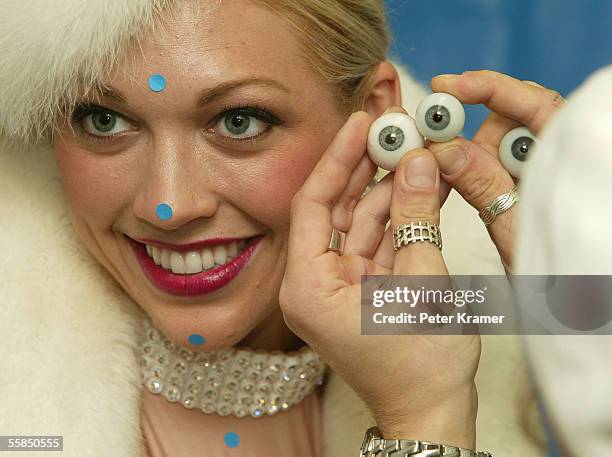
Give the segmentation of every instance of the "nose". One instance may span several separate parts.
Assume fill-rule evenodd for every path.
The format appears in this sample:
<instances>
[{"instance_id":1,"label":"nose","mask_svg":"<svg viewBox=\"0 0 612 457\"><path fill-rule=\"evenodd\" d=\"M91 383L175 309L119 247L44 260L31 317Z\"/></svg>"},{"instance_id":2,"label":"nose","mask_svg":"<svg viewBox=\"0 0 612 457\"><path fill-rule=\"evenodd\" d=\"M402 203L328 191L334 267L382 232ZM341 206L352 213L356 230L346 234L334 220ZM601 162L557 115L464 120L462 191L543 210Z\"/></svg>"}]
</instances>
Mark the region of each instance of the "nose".
<instances>
[{"instance_id":1,"label":"nose","mask_svg":"<svg viewBox=\"0 0 612 457\"><path fill-rule=\"evenodd\" d=\"M152 160L144 167L140 187L133 204L133 212L136 217L164 230L175 230L197 218L210 218L218 211L219 199L213 188L215 182L206 173L201 160L197 155L196 148L179 140L168 140L154 148L150 156Z\"/></svg>"}]
</instances>

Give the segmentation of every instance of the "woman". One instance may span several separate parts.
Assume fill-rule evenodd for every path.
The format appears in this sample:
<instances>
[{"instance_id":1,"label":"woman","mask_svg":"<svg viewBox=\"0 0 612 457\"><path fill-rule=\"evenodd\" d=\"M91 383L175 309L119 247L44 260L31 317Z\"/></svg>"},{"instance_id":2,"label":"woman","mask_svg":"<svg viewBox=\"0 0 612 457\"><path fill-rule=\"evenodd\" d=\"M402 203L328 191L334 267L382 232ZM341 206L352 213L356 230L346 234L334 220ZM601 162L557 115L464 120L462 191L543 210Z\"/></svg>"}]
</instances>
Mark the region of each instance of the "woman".
<instances>
[{"instance_id":1,"label":"woman","mask_svg":"<svg viewBox=\"0 0 612 457\"><path fill-rule=\"evenodd\" d=\"M19 242L18 256L4 269L5 323L3 343L13 375L2 382L8 399L2 430L63 436L68 455L108 455L190 455L203 448L208 455L356 455L367 425L376 423L385 438L411 438L474 449L477 398L474 381L481 343L474 335L430 340L395 336L370 338L359 335L358 284L361 273L448 274L438 247L431 245L406 246L395 253L383 223L391 216L391 227L414 220L437 222L450 183L477 210L514 185L494 156L501 135L522 122L537 134L559 103L550 91L487 71L433 80L432 90L451 92L465 103L485 103L494 111L473 142L460 139L408 153L399 168L359 201L376 170L364 153L369 124L387 110L401 110L399 75L386 56L387 42L382 5L379 1L279 2L168 2L141 0L113 4L64 2L51 8L43 1L36 16L19 1L6 6L1 35L18 37L22 42L5 41L1 50L3 157L6 161L3 194L7 203L20 202L3 224L8 253ZM286 402L264 403L266 415L251 402L245 418L237 395L224 399L230 378L219 377L206 412L185 402L192 384L174 385L152 365L146 345L157 355L185 354L183 371L195 369L198 353L214 352L219 358L206 369L204 382L240 359L230 347L246 347L250 357L276 358L286 369L294 359L313 369L307 379L286 381L297 393ZM505 212L489 229L506 268L511 268L512 211ZM524 456L529 446L505 439L510 420L495 424L480 437ZM347 232L343 253L327 251L332 228ZM330 366L320 387L322 361ZM420 171L404 185L404 172ZM112 442L79 431L94 430ZM67 199L49 198L61 188ZM61 246L59 255L45 256L55 246ZM47 178L56 165L60 179ZM25 26L27 34L7 34ZM246 371L235 377L243 387Z\"/></svg>"}]
</instances>

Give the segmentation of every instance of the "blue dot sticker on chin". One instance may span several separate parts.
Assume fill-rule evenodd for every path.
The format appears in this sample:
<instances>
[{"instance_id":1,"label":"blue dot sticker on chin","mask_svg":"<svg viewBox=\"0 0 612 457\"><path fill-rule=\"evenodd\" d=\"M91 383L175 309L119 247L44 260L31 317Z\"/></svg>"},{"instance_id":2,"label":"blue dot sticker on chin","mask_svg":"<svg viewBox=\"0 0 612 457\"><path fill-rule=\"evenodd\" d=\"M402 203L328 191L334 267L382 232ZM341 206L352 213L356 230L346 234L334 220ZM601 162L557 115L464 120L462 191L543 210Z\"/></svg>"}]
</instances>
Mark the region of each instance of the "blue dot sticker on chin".
<instances>
[{"instance_id":1,"label":"blue dot sticker on chin","mask_svg":"<svg viewBox=\"0 0 612 457\"><path fill-rule=\"evenodd\" d=\"M202 345L204 344L206 340L205 339L202 335L193 333L195 334L193 334L189 335L188 340L191 344L196 345Z\"/></svg>"},{"instance_id":2,"label":"blue dot sticker on chin","mask_svg":"<svg viewBox=\"0 0 612 457\"><path fill-rule=\"evenodd\" d=\"M157 205L156 210L156 215L162 220L167 220L171 218L173 213L172 209L168 204L164 203L161 203Z\"/></svg>"},{"instance_id":3,"label":"blue dot sticker on chin","mask_svg":"<svg viewBox=\"0 0 612 457\"><path fill-rule=\"evenodd\" d=\"M157 92L159 92L165 89L166 85L166 81L165 79L162 75L158 74L154 74L149 77L148 83L150 90Z\"/></svg>"},{"instance_id":4,"label":"blue dot sticker on chin","mask_svg":"<svg viewBox=\"0 0 612 457\"><path fill-rule=\"evenodd\" d=\"M232 448L237 447L239 443L239 437L237 433L233 432L227 432L224 437L225 444L229 447Z\"/></svg>"}]
</instances>

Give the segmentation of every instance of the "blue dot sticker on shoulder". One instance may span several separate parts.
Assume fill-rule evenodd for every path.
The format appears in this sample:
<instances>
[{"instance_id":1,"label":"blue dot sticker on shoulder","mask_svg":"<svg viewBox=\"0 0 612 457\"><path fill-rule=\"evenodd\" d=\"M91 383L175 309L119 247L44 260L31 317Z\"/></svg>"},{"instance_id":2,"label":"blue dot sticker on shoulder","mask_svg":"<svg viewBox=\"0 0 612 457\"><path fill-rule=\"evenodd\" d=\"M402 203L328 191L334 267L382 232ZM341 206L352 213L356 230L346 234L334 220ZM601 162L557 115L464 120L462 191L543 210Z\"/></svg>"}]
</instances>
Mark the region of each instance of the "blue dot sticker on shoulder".
<instances>
[{"instance_id":1,"label":"blue dot sticker on shoulder","mask_svg":"<svg viewBox=\"0 0 612 457\"><path fill-rule=\"evenodd\" d=\"M201 335L196 333L193 334L189 335L188 340L191 344L196 345L202 345L206 342L205 338Z\"/></svg>"},{"instance_id":2,"label":"blue dot sticker on shoulder","mask_svg":"<svg viewBox=\"0 0 612 457\"><path fill-rule=\"evenodd\" d=\"M232 448L237 447L239 443L239 437L237 433L233 432L227 432L224 437L225 444L229 447Z\"/></svg>"},{"instance_id":3,"label":"blue dot sticker on shoulder","mask_svg":"<svg viewBox=\"0 0 612 457\"><path fill-rule=\"evenodd\" d=\"M159 218L163 220L167 220L171 218L173 213L172 209L169 204L163 203L161 203L157 205L156 210L156 214Z\"/></svg>"},{"instance_id":4,"label":"blue dot sticker on shoulder","mask_svg":"<svg viewBox=\"0 0 612 457\"><path fill-rule=\"evenodd\" d=\"M148 83L150 90L157 92L159 92L163 90L166 86L166 81L164 77L162 75L158 74L154 74L149 77L149 79Z\"/></svg>"}]
</instances>

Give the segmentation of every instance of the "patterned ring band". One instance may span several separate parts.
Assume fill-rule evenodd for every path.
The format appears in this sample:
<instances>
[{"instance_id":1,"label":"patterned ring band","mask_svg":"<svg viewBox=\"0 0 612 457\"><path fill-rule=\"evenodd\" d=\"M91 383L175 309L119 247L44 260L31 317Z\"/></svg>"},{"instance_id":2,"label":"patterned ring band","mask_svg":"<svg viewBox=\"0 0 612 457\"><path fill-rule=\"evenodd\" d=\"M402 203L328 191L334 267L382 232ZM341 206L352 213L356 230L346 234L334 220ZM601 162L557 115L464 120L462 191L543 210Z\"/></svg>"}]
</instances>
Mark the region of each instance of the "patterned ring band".
<instances>
[{"instance_id":1,"label":"patterned ring band","mask_svg":"<svg viewBox=\"0 0 612 457\"><path fill-rule=\"evenodd\" d=\"M515 203L519 201L518 186L515 185L509 192L498 196L486 207L479 212L480 217L486 225L490 225L495 220L498 215L503 213L511 208Z\"/></svg>"},{"instance_id":2,"label":"patterned ring band","mask_svg":"<svg viewBox=\"0 0 612 457\"><path fill-rule=\"evenodd\" d=\"M328 251L332 251L337 252L342 255L344 248L345 237L346 235L345 233L340 231L335 228L332 228L332 232L330 242L328 247Z\"/></svg>"},{"instance_id":3,"label":"patterned ring band","mask_svg":"<svg viewBox=\"0 0 612 457\"><path fill-rule=\"evenodd\" d=\"M442 249L442 241L441 232L438 225L430 222L423 222L419 221L406 224L401 224L397 226L393 234L393 242L395 251L399 250L402 246L405 246L411 243L427 241L436 245L440 249Z\"/></svg>"}]
</instances>

